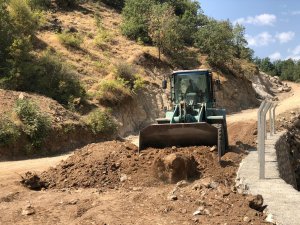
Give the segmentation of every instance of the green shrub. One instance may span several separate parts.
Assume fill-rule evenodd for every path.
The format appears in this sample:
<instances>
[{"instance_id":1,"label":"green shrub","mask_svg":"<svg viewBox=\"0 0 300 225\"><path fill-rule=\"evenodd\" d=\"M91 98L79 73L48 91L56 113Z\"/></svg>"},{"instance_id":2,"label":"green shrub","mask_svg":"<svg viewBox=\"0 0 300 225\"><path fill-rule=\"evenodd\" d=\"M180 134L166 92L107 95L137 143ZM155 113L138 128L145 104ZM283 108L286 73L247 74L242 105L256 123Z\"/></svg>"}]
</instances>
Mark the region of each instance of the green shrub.
<instances>
[{"instance_id":1,"label":"green shrub","mask_svg":"<svg viewBox=\"0 0 300 225\"><path fill-rule=\"evenodd\" d=\"M108 71L106 71L107 63L102 61L103 62L98 61L94 61L93 64L94 67L96 67L96 70L99 72L104 73Z\"/></svg>"},{"instance_id":2,"label":"green shrub","mask_svg":"<svg viewBox=\"0 0 300 225\"><path fill-rule=\"evenodd\" d=\"M145 84L145 83L142 77L138 75L135 75L134 85L132 90L133 92L137 92L139 90L144 88Z\"/></svg>"},{"instance_id":3,"label":"green shrub","mask_svg":"<svg viewBox=\"0 0 300 225\"><path fill-rule=\"evenodd\" d=\"M131 93L130 91L121 80L102 80L99 86L99 90L97 94L97 98L101 104L108 106L114 106L119 105L127 100L131 98Z\"/></svg>"},{"instance_id":4,"label":"green shrub","mask_svg":"<svg viewBox=\"0 0 300 225\"><path fill-rule=\"evenodd\" d=\"M11 120L6 117L2 117L1 119L0 117L0 146L6 146L16 141L20 135L19 129Z\"/></svg>"},{"instance_id":5,"label":"green shrub","mask_svg":"<svg viewBox=\"0 0 300 225\"><path fill-rule=\"evenodd\" d=\"M132 65L125 62L121 62L115 65L115 73L117 80L121 80L131 91L136 91L141 88L142 88L144 83L142 78L137 73L137 68Z\"/></svg>"},{"instance_id":6,"label":"green shrub","mask_svg":"<svg viewBox=\"0 0 300 225\"><path fill-rule=\"evenodd\" d=\"M112 135L116 133L117 129L117 125L110 115L109 111L102 111L97 109L97 110L92 111L87 117L86 119L86 123L90 128L94 134Z\"/></svg>"},{"instance_id":7,"label":"green shrub","mask_svg":"<svg viewBox=\"0 0 300 225\"><path fill-rule=\"evenodd\" d=\"M81 36L80 35L69 32L64 32L60 34L58 34L59 41L62 42L60 43L67 47L80 48L80 46L83 42L83 40Z\"/></svg>"},{"instance_id":8,"label":"green shrub","mask_svg":"<svg viewBox=\"0 0 300 225\"><path fill-rule=\"evenodd\" d=\"M113 39L113 37L111 33L111 32L108 31L104 29L99 30L94 40L94 41L97 46L101 48L102 47L106 44L111 43Z\"/></svg>"},{"instance_id":9,"label":"green shrub","mask_svg":"<svg viewBox=\"0 0 300 225\"><path fill-rule=\"evenodd\" d=\"M34 77L30 82L31 86L29 89L39 93L43 94L52 98L65 105L67 105L72 102L74 98L85 98L85 90L81 85L77 75L67 64L63 63L61 59L58 55L54 54L47 50L39 60L36 72Z\"/></svg>"},{"instance_id":10,"label":"green shrub","mask_svg":"<svg viewBox=\"0 0 300 225\"><path fill-rule=\"evenodd\" d=\"M14 30L14 32L18 34L19 36L23 36L34 35L39 26L39 14L31 10L30 6L26 0L10 0L9 3L8 12L9 10L9 15L13 24Z\"/></svg>"},{"instance_id":11,"label":"green shrub","mask_svg":"<svg viewBox=\"0 0 300 225\"><path fill-rule=\"evenodd\" d=\"M33 102L27 99L19 99L16 103L14 110L17 115L22 122L23 126L22 125L22 130L27 136L33 148L40 148L51 127L51 123L50 118L46 115L41 113L39 107Z\"/></svg>"}]
</instances>

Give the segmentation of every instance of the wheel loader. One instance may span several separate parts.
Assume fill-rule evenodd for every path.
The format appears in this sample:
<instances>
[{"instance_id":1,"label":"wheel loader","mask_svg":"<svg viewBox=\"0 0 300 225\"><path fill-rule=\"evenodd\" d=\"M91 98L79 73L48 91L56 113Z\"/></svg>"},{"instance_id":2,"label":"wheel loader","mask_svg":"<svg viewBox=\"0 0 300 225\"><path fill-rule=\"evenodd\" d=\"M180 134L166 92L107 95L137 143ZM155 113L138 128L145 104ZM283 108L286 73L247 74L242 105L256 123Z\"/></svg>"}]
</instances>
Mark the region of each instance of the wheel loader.
<instances>
[{"instance_id":1,"label":"wheel loader","mask_svg":"<svg viewBox=\"0 0 300 225\"><path fill-rule=\"evenodd\" d=\"M226 120L226 110L214 107L216 102L215 95L215 90L220 88L220 80L213 80L212 71L205 69L191 70L174 71L169 78L170 82L170 98L172 106L170 110L166 110L165 117L156 119L157 123L146 127L139 132L139 149L140 151L149 147L161 148L175 146L185 147L190 146L218 146L218 153L220 158L223 155L228 147L228 140ZM162 88L167 90L167 80L163 79Z\"/></svg>"}]
</instances>

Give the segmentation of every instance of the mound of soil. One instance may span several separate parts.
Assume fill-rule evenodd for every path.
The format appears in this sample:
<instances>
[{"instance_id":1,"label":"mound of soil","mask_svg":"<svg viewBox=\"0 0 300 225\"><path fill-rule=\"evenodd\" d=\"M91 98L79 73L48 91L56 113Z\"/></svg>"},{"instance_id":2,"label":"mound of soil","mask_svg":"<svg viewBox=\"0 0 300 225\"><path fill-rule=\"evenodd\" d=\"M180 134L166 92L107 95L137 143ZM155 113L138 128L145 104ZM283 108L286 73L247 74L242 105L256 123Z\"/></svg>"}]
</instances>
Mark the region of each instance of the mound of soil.
<instances>
[{"instance_id":1,"label":"mound of soil","mask_svg":"<svg viewBox=\"0 0 300 225\"><path fill-rule=\"evenodd\" d=\"M47 183L49 188L55 188L59 189L64 188L94 187L104 189L110 189L117 188L121 186L156 186L163 182L173 183L183 179L191 180L209 176L219 183L234 184L235 172L241 159L242 154L231 152L224 155L221 164L218 161L216 151L211 151L210 147L200 146L181 148L172 148L158 149L150 148L143 151L139 154L136 146L128 142L111 141L95 144L91 144L83 148L54 168L51 168L40 175L41 180ZM158 171L163 175L159 176Z\"/></svg>"}]
</instances>

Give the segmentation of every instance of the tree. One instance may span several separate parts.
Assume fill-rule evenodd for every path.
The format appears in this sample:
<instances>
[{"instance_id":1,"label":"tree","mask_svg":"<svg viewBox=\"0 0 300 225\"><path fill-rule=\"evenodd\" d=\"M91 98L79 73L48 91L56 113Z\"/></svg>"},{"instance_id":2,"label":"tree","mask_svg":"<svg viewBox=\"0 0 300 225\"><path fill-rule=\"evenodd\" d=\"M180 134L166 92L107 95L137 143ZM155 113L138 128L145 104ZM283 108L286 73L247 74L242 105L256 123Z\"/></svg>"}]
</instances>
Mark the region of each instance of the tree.
<instances>
[{"instance_id":1,"label":"tree","mask_svg":"<svg viewBox=\"0 0 300 225\"><path fill-rule=\"evenodd\" d=\"M233 56L233 45L234 47L233 38L234 38L232 26L229 21L217 21L213 19L210 19L207 24L199 28L199 30L197 33L195 46L201 49L203 53L208 54L208 59L211 64L217 65L221 65L230 60Z\"/></svg>"},{"instance_id":2,"label":"tree","mask_svg":"<svg viewBox=\"0 0 300 225\"><path fill-rule=\"evenodd\" d=\"M161 0L157 2L163 3L167 3L173 7L174 9L175 14L178 18L178 25L180 25L183 39L185 44L190 45L194 45L195 35L198 31L198 27L204 24L203 19L205 19L205 17L198 1L190 0Z\"/></svg>"},{"instance_id":3,"label":"tree","mask_svg":"<svg viewBox=\"0 0 300 225\"><path fill-rule=\"evenodd\" d=\"M13 41L12 32L13 34L11 22L8 11L7 10L7 5L5 0L0 0L0 48L0 79L3 75L7 63L7 59L9 54L9 47Z\"/></svg>"},{"instance_id":4,"label":"tree","mask_svg":"<svg viewBox=\"0 0 300 225\"><path fill-rule=\"evenodd\" d=\"M121 29L124 35L131 39L136 40L140 40L146 43L147 43L151 42L150 38L148 34L148 24L150 13L152 7L155 3L155 0L127 0L123 9L122 14L123 18L123 22L121 26Z\"/></svg>"},{"instance_id":5,"label":"tree","mask_svg":"<svg viewBox=\"0 0 300 225\"><path fill-rule=\"evenodd\" d=\"M238 58L240 58L247 57L246 48L246 47L248 43L246 39L245 38L245 27L239 24L236 24L233 28L233 33L234 37L233 40L235 52L235 56Z\"/></svg>"},{"instance_id":6,"label":"tree","mask_svg":"<svg viewBox=\"0 0 300 225\"><path fill-rule=\"evenodd\" d=\"M273 74L274 72L274 66L270 60L270 59L271 58L267 57L262 59L261 58L260 69L263 71L267 73L269 73L273 75L275 74Z\"/></svg>"},{"instance_id":7,"label":"tree","mask_svg":"<svg viewBox=\"0 0 300 225\"><path fill-rule=\"evenodd\" d=\"M154 44L158 47L159 53L159 60L162 52L166 54L171 55L178 51L183 45L183 43L180 28L178 25L178 19L174 13L174 9L169 4L165 3L163 4L158 4L153 6L151 10L150 18L149 23L149 34Z\"/></svg>"}]
</instances>

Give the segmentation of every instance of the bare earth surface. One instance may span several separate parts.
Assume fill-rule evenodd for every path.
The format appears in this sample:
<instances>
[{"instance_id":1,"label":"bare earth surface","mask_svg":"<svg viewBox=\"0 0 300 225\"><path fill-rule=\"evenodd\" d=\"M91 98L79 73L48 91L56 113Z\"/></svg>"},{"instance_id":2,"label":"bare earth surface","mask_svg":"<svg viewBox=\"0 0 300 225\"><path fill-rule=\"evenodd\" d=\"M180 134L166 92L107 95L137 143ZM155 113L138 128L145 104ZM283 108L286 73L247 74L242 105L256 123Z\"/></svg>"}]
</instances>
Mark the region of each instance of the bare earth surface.
<instances>
[{"instance_id":1,"label":"bare earth surface","mask_svg":"<svg viewBox=\"0 0 300 225\"><path fill-rule=\"evenodd\" d=\"M244 155L244 150L252 146L255 142L255 127L256 109L244 111L238 114L228 116L229 141L231 145L231 151L224 156L220 165L217 161L217 154L209 148L203 147L178 148L174 149L170 148L163 150L149 149L139 155L135 146L126 142L108 142L89 145L79 150L68 159L69 155L48 158L0 163L0 224L111 224L231 224L267 224L264 220L266 216L259 211L263 209L253 207L253 197L240 194L234 187L234 181L239 164ZM186 157L192 162L184 165L193 165L199 173L185 175L189 182L178 185L166 183L170 175L162 163L168 161L167 157L173 154ZM28 171L36 172L47 184L48 189L43 188L39 191L30 190L20 184L21 177ZM300 105L300 86L292 83L293 91L281 100L277 112L279 113L293 109ZM57 167L48 169L50 165Z\"/></svg>"}]
</instances>

